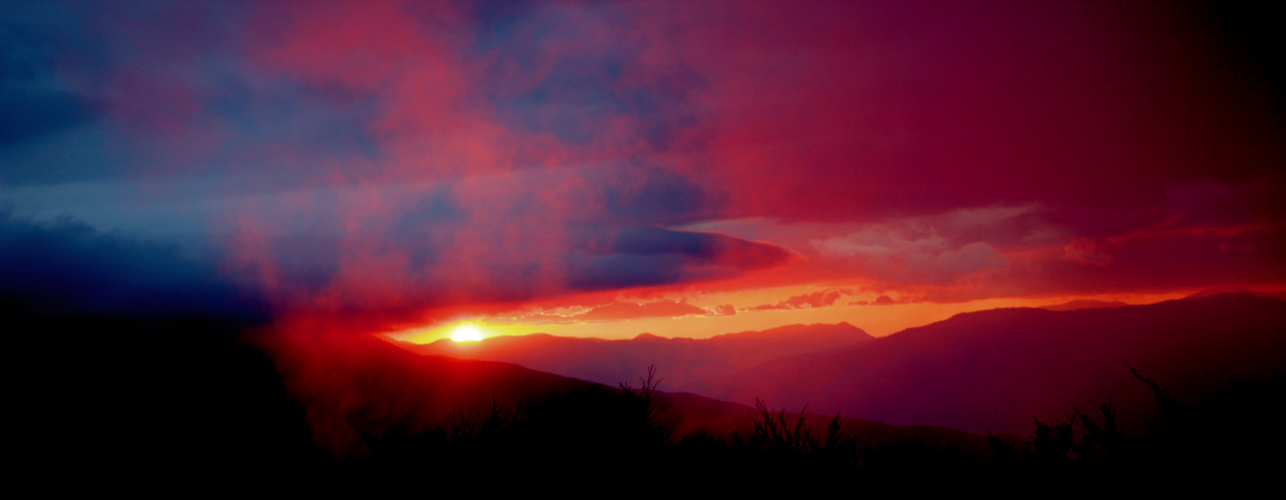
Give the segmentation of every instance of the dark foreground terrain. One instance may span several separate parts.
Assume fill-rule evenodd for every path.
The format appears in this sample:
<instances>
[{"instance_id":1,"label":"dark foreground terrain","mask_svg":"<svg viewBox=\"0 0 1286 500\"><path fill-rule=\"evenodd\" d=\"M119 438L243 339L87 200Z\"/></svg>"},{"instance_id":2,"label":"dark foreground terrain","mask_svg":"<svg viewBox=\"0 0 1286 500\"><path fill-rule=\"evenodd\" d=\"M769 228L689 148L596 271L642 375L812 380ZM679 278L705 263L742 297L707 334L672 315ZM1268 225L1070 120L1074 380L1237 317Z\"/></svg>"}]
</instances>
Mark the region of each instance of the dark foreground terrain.
<instances>
[{"instance_id":1,"label":"dark foreground terrain","mask_svg":"<svg viewBox=\"0 0 1286 500\"><path fill-rule=\"evenodd\" d=\"M1114 411L1105 393L1100 408L1067 408L1062 418L1033 421L1030 434L987 436L928 426L894 426L843 417L776 411L773 401L754 408L689 395L657 392L658 373L650 382L643 372L625 388L595 384L500 363L417 355L370 337L272 333L245 325L194 319L147 320L126 318L38 316L10 308L16 342L10 349L12 455L22 463L15 477L50 491L123 490L156 492L268 487L329 492L464 485L472 491L534 488L592 492L651 491L659 486L697 484L726 491L799 490L837 483L846 491L981 488L1002 493L1126 487L1173 489L1214 482L1235 489L1266 481L1279 466L1284 434L1275 410L1284 393L1279 379L1232 381L1202 401L1172 397L1167 381L1126 373L1154 396L1156 405L1144 419Z\"/></svg>"}]
</instances>

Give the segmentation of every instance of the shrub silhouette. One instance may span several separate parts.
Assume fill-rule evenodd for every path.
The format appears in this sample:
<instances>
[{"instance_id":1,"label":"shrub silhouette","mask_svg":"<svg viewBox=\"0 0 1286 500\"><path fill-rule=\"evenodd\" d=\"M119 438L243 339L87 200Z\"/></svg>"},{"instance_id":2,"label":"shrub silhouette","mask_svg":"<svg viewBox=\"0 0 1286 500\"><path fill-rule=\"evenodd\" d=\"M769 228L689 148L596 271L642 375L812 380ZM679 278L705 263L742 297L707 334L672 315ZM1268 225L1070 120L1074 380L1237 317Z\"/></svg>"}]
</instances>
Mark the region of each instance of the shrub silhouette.
<instances>
[{"instance_id":1,"label":"shrub silhouette","mask_svg":"<svg viewBox=\"0 0 1286 500\"><path fill-rule=\"evenodd\" d=\"M1075 417L1067 422L1045 423L1033 416L1035 430L1022 447L988 433L988 443L1002 473L1027 475L1034 474L1045 476L1066 469L1071 460L1069 453L1074 447L1074 433L1072 427Z\"/></svg>"},{"instance_id":2,"label":"shrub silhouette","mask_svg":"<svg viewBox=\"0 0 1286 500\"><path fill-rule=\"evenodd\" d=\"M1127 365L1132 375L1152 391L1158 416L1155 421L1130 433L1123 426L1111 399L1100 405L1096 416L1076 408L1069 422L1046 423L1034 418L1035 430L1027 442L1019 445L989 434L988 439L998 471L1009 479L1038 481L1042 484L1074 484L1085 486L1133 483L1164 490L1185 488L1193 481L1218 479L1222 485L1261 481L1275 473L1278 462L1263 458L1286 444L1286 435L1272 418L1286 387L1276 378L1248 384L1233 380L1220 391L1202 402L1181 402L1164 386ZM1077 422L1084 430L1080 436L1074 436L1073 427Z\"/></svg>"},{"instance_id":3,"label":"shrub silhouette","mask_svg":"<svg viewBox=\"0 0 1286 500\"><path fill-rule=\"evenodd\" d=\"M1110 399L1099 406L1099 412L1102 418L1102 423L1096 422L1091 416L1076 409L1074 418L1080 421L1086 432L1080 443L1075 446L1075 452L1079 460L1085 463L1093 463L1097 465L1109 465L1121 459L1121 455L1126 453L1127 442L1118 424L1116 414Z\"/></svg>"},{"instance_id":4,"label":"shrub silhouette","mask_svg":"<svg viewBox=\"0 0 1286 500\"><path fill-rule=\"evenodd\" d=\"M653 445L663 445L668 443L672 433L657 421L657 412L660 401L658 387L663 380L656 376L656 365L648 365L645 377L639 377L641 385L636 389L623 382L618 384L624 397L627 412L626 431L636 435L642 443Z\"/></svg>"},{"instance_id":5,"label":"shrub silhouette","mask_svg":"<svg viewBox=\"0 0 1286 500\"><path fill-rule=\"evenodd\" d=\"M741 447L759 455L776 464L788 463L803 467L853 468L857 465L856 437L843 435L842 424L838 411L828 424L824 440L807 423L807 405L797 415L789 414L783 409L776 412L770 411L763 400L756 398L756 412L752 417L755 432Z\"/></svg>"},{"instance_id":6,"label":"shrub silhouette","mask_svg":"<svg viewBox=\"0 0 1286 500\"><path fill-rule=\"evenodd\" d=\"M988 434L988 442L1001 473L1043 477L1064 474L1090 474L1096 477L1106 477L1124 462L1139 459L1128 454L1138 445L1125 436L1118 422L1118 416L1110 399L1098 407L1101 422L1078 408L1074 409L1072 418L1066 422L1045 423L1033 416L1034 432L1022 446ZM1134 377L1149 387L1156 396L1157 408L1164 414L1177 414L1179 406L1171 396L1168 389L1143 376L1127 364ZM1077 442L1073 426L1079 421L1085 432ZM1162 443L1151 443L1156 447Z\"/></svg>"},{"instance_id":7,"label":"shrub silhouette","mask_svg":"<svg viewBox=\"0 0 1286 500\"><path fill-rule=\"evenodd\" d=\"M1072 448L1074 436L1072 426L1075 420L1070 420L1065 423L1054 423L1046 424L1034 418L1035 431L1031 438L1033 458L1043 465L1049 467L1055 467L1065 463L1069 460L1068 455Z\"/></svg>"},{"instance_id":8,"label":"shrub silhouette","mask_svg":"<svg viewBox=\"0 0 1286 500\"><path fill-rule=\"evenodd\" d=\"M491 439L498 438L515 424L520 421L522 406L520 402L515 404L513 408L508 410L498 394L493 394L491 405L488 412L484 415L482 411L465 412L453 404L447 425L436 427L435 432L448 439Z\"/></svg>"},{"instance_id":9,"label":"shrub silhouette","mask_svg":"<svg viewBox=\"0 0 1286 500\"><path fill-rule=\"evenodd\" d=\"M641 386L637 389L632 388L628 383L622 382L618 385L627 397L638 407L644 420L649 424L653 424L658 401L657 396L658 392L657 388L663 379L656 378L656 368L654 364L648 366L646 370L646 377L640 377Z\"/></svg>"},{"instance_id":10,"label":"shrub silhouette","mask_svg":"<svg viewBox=\"0 0 1286 500\"><path fill-rule=\"evenodd\" d=\"M769 411L764 401L756 397L756 404L757 414L752 417L754 425L754 434L750 442L752 446L772 454L780 455L791 454L801 454L811 452L818 448L818 441L812 434L812 429L806 425L805 417L807 406L803 408L797 416L788 417L784 409L776 413Z\"/></svg>"},{"instance_id":11,"label":"shrub silhouette","mask_svg":"<svg viewBox=\"0 0 1286 500\"><path fill-rule=\"evenodd\" d=\"M1157 408L1161 413L1163 417L1175 418L1182 412L1181 406L1171 395L1168 387L1163 387L1150 379L1142 375L1127 363L1127 367L1134 377L1149 387L1154 393Z\"/></svg>"}]
</instances>

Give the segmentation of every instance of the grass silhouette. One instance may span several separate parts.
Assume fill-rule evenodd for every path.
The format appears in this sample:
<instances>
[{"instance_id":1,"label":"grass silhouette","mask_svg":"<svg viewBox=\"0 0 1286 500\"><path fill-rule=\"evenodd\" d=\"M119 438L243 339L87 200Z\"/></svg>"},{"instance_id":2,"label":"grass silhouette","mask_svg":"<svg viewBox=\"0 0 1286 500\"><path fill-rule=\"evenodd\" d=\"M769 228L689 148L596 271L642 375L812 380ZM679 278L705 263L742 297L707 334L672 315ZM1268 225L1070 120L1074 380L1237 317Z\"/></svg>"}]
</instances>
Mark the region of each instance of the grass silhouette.
<instances>
[{"instance_id":1,"label":"grass silhouette","mask_svg":"<svg viewBox=\"0 0 1286 500\"><path fill-rule=\"evenodd\" d=\"M1071 419L1049 423L1036 420L1029 439L992 435L990 453L964 454L936 446L928 432L886 442L846 431L846 420L771 409L760 399L741 434L677 434L661 417L668 399L655 366L638 378L639 386L597 387L537 402L496 396L478 408L454 406L446 420L433 424L412 421L365 436L367 453L335 458L310 447L304 407L291 398L270 358L229 332L229 325L197 321L148 322L122 319L13 316L23 322L17 352L42 354L30 376L39 382L16 387L18 426L24 430L12 452L28 461L17 473L35 478L80 467L83 483L105 488L160 487L162 480L192 484L234 484L239 480L326 488L330 485L408 485L416 482L491 485L500 477L517 485L549 485L552 478L584 484L607 482L619 493L623 483L652 488L689 481L757 488L769 485L884 485L902 488L1050 484L1102 485L1117 481L1178 489L1202 479L1237 485L1259 484L1277 473L1286 428L1277 421L1284 384L1275 379L1237 381L1210 401L1185 401L1181 393L1130 369L1155 394L1157 417L1148 426L1127 428L1109 397L1093 413L1071 408Z\"/></svg>"}]
</instances>

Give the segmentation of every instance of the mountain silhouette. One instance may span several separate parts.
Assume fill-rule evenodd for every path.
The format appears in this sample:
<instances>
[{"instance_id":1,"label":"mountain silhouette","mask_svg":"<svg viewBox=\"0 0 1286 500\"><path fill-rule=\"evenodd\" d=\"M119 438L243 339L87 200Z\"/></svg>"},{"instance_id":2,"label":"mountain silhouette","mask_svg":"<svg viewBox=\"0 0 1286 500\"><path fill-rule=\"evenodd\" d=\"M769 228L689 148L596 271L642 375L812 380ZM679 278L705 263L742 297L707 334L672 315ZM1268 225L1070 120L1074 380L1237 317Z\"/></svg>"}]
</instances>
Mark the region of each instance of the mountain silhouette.
<instances>
[{"instance_id":1,"label":"mountain silhouette","mask_svg":"<svg viewBox=\"0 0 1286 500\"><path fill-rule=\"evenodd\" d=\"M1189 295L1184 298L1195 298L1208 297L1223 294L1242 294L1281 300L1286 300L1286 291L1260 291L1242 287L1229 286L1225 287L1219 287L1204 289Z\"/></svg>"},{"instance_id":2,"label":"mountain silhouette","mask_svg":"<svg viewBox=\"0 0 1286 500\"><path fill-rule=\"evenodd\" d=\"M567 446L583 449L588 445L569 441L578 437L594 439L620 435L622 418L614 406L619 402L622 389L538 371L509 363L459 359L438 355L418 355L369 336L342 336L279 338L267 348L279 367L288 390L305 409L317 445L331 454L361 456L384 436L406 439L435 428L448 428L464 414L483 417L496 404L503 413L519 414L524 425L541 429L540 434L568 441L548 442L544 446ZM681 392L659 392L654 418L657 425L679 440L696 436L720 439L753 434L754 407ZM955 456L982 457L987 453L985 436L930 426L895 426L865 419L841 417L843 428L863 447L903 446L908 443ZM824 428L832 416L806 415L806 420L813 428ZM814 328L787 328L784 332L806 333ZM720 341L727 342L737 338L734 334Z\"/></svg>"},{"instance_id":3,"label":"mountain silhouette","mask_svg":"<svg viewBox=\"0 0 1286 500\"><path fill-rule=\"evenodd\" d=\"M1128 303L1117 301L1106 301L1078 299L1058 304L1040 307L1043 309L1054 311L1065 311L1081 309L1102 308L1110 308L1130 305Z\"/></svg>"},{"instance_id":4,"label":"mountain silhouette","mask_svg":"<svg viewBox=\"0 0 1286 500\"><path fill-rule=\"evenodd\" d=\"M1263 400L1258 388L1281 382L1286 354L1286 302L1248 295L1226 294L1140 306L1064 311L1001 309L964 314L875 340L848 324L803 326L693 340L644 335L626 342L534 336L536 342L571 342L566 353L596 353L605 346L652 346L651 353L709 355L742 368L721 374L718 367L691 368L710 377L710 392L698 395L673 387L664 369L654 411L639 412L639 391L622 391L616 384L638 380L645 368L604 385L508 363L417 354L382 338L348 333L246 332L248 325L193 321L18 316L21 352L45 353L33 375L40 384L19 384L17 418L25 432L16 448L37 467L63 467L72 459L112 465L86 475L98 482L130 477L114 471L145 470L202 481L239 474L253 481L272 476L283 482L341 474L355 480L392 475L408 478L428 469L454 475L489 470L551 472L572 463L592 474L665 464L669 472L707 470L712 464L753 476L774 467L753 449L757 398L795 415L807 404L806 424L819 430L839 411L844 433L856 442L867 477L884 477L886 470L923 474L925 456L943 460L933 471L957 470L962 463L982 468L990 453L984 433L1030 435L1033 416L1045 422L1068 422L1074 409L1090 411L1110 398L1129 431L1157 407L1152 390L1134 378L1126 364L1168 388L1179 402L1216 398L1235 379L1245 394ZM1275 429L1270 410L1245 411L1214 406L1232 416L1208 428L1182 427L1176 445L1189 446L1194 431L1217 443L1231 424L1243 427L1251 447ZM791 356L775 358L764 352L773 344Z\"/></svg>"},{"instance_id":5,"label":"mountain silhouette","mask_svg":"<svg viewBox=\"0 0 1286 500\"><path fill-rule=\"evenodd\" d=\"M730 374L707 396L744 403L761 397L793 408L805 405L821 413L835 412L899 425L926 424L977 432L1027 433L1035 416L1045 421L1067 420L1074 408L1091 409L1110 398L1124 416L1152 414L1154 394L1131 375L1126 363L1154 381L1174 389L1175 398L1193 400L1210 397L1234 381L1278 381L1286 364L1286 301L1241 294L1225 294L1207 297L1183 299L1149 305L1055 311L1024 308L1002 309L966 313L926 326L908 329L843 352L803 355Z\"/></svg>"},{"instance_id":6,"label":"mountain silhouette","mask_svg":"<svg viewBox=\"0 0 1286 500\"><path fill-rule=\"evenodd\" d=\"M1074 409L1093 409L1110 398L1123 415L1138 426L1155 413L1153 393L1130 373L1130 368L1174 390L1177 398L1199 400L1211 397L1233 381L1277 381L1286 365L1286 301L1248 294L1217 294L1140 306L1072 303L1052 308L1007 308L961 314L940 322L875 339L849 324L799 326L718 336L706 340L668 339L649 334L618 341L539 335L491 338L472 345L443 341L411 348L417 352L510 362L547 372L609 384L633 381L650 364L657 365L668 389L749 405L760 399L788 408L807 408L820 414L840 414L898 425L932 425L980 433L993 432L1026 435L1034 417L1049 421L1069 419Z\"/></svg>"},{"instance_id":7,"label":"mountain silhouette","mask_svg":"<svg viewBox=\"0 0 1286 500\"><path fill-rule=\"evenodd\" d=\"M543 371L614 386L620 383L635 383L648 366L656 365L668 391L708 394L727 373L743 370L783 357L836 351L860 345L875 340L869 334L847 323L833 324L793 325L759 331L726 334L704 339L677 338L669 339L646 333L629 340L608 340L589 338L560 337L544 334L493 337L472 343L458 343L446 339L424 345L401 343L403 347L418 353L444 355L458 358L508 362Z\"/></svg>"}]
</instances>

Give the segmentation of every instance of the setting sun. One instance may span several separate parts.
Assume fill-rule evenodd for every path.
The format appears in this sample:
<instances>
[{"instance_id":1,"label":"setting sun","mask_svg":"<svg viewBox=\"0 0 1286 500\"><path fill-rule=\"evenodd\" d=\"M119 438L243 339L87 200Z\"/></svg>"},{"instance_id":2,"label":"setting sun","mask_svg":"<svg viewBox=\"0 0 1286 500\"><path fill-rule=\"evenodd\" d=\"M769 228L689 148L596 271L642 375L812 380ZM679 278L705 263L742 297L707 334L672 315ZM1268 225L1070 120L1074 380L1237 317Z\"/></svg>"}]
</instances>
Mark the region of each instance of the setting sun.
<instances>
[{"instance_id":1,"label":"setting sun","mask_svg":"<svg viewBox=\"0 0 1286 500\"><path fill-rule=\"evenodd\" d=\"M455 329L452 334L451 339L456 342L461 342L480 341L483 337L480 331L475 327L468 325L464 325Z\"/></svg>"}]
</instances>

